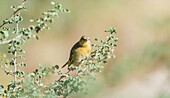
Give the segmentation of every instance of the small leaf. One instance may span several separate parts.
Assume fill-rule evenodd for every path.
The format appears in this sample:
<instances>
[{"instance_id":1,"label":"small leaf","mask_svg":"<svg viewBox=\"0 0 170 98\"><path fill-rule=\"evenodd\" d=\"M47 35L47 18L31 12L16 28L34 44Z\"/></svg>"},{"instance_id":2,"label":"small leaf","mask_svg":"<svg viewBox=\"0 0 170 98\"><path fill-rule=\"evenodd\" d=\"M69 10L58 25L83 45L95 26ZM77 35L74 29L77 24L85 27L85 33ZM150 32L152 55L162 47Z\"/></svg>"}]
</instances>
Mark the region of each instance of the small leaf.
<instances>
[{"instance_id":1,"label":"small leaf","mask_svg":"<svg viewBox=\"0 0 170 98\"><path fill-rule=\"evenodd\" d=\"M55 68L58 69L59 69L59 65L55 65Z\"/></svg>"},{"instance_id":2,"label":"small leaf","mask_svg":"<svg viewBox=\"0 0 170 98\"><path fill-rule=\"evenodd\" d=\"M35 29L36 33L39 33L41 29L39 26L36 26Z\"/></svg>"},{"instance_id":3,"label":"small leaf","mask_svg":"<svg viewBox=\"0 0 170 98\"><path fill-rule=\"evenodd\" d=\"M30 22L34 22L34 20L32 19L30 19Z\"/></svg>"},{"instance_id":4,"label":"small leaf","mask_svg":"<svg viewBox=\"0 0 170 98\"><path fill-rule=\"evenodd\" d=\"M107 63L107 61L103 61L103 63Z\"/></svg>"},{"instance_id":5,"label":"small leaf","mask_svg":"<svg viewBox=\"0 0 170 98\"><path fill-rule=\"evenodd\" d=\"M0 86L0 90L4 88L4 87L1 83Z\"/></svg>"},{"instance_id":6,"label":"small leaf","mask_svg":"<svg viewBox=\"0 0 170 98\"><path fill-rule=\"evenodd\" d=\"M55 5L55 2L51 2L51 5Z\"/></svg>"}]
</instances>

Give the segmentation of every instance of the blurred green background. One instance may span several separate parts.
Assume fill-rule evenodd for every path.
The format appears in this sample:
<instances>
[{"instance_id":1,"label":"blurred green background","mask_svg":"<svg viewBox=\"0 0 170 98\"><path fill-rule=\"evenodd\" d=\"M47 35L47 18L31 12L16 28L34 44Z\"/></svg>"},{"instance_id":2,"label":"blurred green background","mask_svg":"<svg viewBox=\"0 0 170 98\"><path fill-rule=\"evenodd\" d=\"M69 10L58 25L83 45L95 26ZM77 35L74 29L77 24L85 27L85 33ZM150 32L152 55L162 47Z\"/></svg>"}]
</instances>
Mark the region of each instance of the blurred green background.
<instances>
[{"instance_id":1,"label":"blurred green background","mask_svg":"<svg viewBox=\"0 0 170 98\"><path fill-rule=\"evenodd\" d=\"M91 88L88 95L82 94L76 95L72 95L72 98L91 98L92 96L95 98L170 98L170 59L170 13L170 0L56 0L63 4L64 7L70 9L72 13L66 14L61 14L59 18L56 18L55 23L51 25L51 29L49 31L45 30L39 34L40 40L30 40L23 46L26 51L26 61L30 68L22 69L29 72L36 68L39 63L49 65L53 65L55 64L62 65L68 60L69 52L74 43L77 42L82 35L86 35L93 39L96 37L99 38L104 38L104 33L101 33L106 29L111 26L115 27L118 33L117 36L119 39L118 46L115 50L116 58L109 60L109 62L105 67L104 71L100 74L98 74L97 81L89 84ZM50 7L49 0L29 0L26 4L28 11L21 14L25 17L24 22L21 27L29 25L29 18L37 18L41 16L41 12L45 11ZM10 17L11 13L10 6L13 5L18 5L20 0L0 0L0 19L1 21L7 17ZM1 73L0 78L0 83L5 84L9 82L12 77L4 74L2 70L0 70ZM7 47L3 46L0 46L0 52L2 53L7 51Z\"/></svg>"}]
</instances>

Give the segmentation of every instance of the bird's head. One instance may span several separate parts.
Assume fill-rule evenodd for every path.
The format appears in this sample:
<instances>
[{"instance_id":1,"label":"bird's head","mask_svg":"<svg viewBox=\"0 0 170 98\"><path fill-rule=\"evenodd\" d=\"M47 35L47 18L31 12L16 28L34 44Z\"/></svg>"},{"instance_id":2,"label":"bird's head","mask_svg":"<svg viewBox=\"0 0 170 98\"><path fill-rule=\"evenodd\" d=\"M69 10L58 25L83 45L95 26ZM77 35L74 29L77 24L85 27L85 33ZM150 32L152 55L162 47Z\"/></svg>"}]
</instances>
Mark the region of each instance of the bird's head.
<instances>
[{"instance_id":1,"label":"bird's head","mask_svg":"<svg viewBox=\"0 0 170 98\"><path fill-rule=\"evenodd\" d=\"M90 40L91 39L85 36L83 36L81 37L79 43L80 41L80 45L84 47L85 46L86 47L87 46L91 46Z\"/></svg>"}]
</instances>

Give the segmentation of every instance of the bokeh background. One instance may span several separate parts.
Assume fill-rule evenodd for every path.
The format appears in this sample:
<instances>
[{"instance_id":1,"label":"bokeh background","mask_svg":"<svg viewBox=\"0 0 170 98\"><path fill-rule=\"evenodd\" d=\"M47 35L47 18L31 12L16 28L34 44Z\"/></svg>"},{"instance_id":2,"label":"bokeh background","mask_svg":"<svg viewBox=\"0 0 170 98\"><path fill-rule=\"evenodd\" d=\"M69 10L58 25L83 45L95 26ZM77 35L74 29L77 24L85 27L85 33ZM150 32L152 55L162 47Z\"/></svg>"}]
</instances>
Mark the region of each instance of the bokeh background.
<instances>
[{"instance_id":1,"label":"bokeh background","mask_svg":"<svg viewBox=\"0 0 170 98\"><path fill-rule=\"evenodd\" d=\"M72 98L94 98L170 98L170 52L170 0L56 0L63 4L63 6L70 9L72 13L66 14L61 14L59 18L56 18L55 23L51 25L51 29L49 31L45 30L39 34L40 40L30 40L23 46L26 51L26 62L30 66L23 70L29 72L36 68L39 63L44 64L50 66L55 64L62 65L65 63L68 58L70 49L76 41L77 42L82 35L86 35L93 39L96 37L99 38L105 38L102 32L111 26L116 28L117 32L118 32L117 36L119 39L118 46L115 50L116 58L109 60L109 62L105 67L104 71L98 75L97 80L94 82L89 84L91 88L88 95L82 94L77 95L73 95ZM26 26L29 25L29 17L34 19L41 16L41 12L45 11L50 7L49 0L28 0L27 5L28 11L21 14L25 17L22 26ZM0 0L0 19L1 21L7 17L10 17L11 13L10 6L19 4L19 0ZM0 72L1 72L0 79L0 84L7 84L12 77L5 75L1 69ZM3 53L7 51L7 46L0 46L0 52Z\"/></svg>"}]
</instances>

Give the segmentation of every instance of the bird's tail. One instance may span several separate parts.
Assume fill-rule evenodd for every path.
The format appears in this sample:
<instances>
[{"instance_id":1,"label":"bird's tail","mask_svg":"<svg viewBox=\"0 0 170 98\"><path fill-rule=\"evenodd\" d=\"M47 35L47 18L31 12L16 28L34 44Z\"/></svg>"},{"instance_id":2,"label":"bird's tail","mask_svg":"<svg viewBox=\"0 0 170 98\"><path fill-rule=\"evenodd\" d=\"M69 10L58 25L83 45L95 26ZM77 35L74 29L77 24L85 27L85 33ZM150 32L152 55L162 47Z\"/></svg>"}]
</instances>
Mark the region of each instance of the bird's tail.
<instances>
[{"instance_id":1,"label":"bird's tail","mask_svg":"<svg viewBox=\"0 0 170 98\"><path fill-rule=\"evenodd\" d=\"M69 61L65 63L62 67L63 68L67 65Z\"/></svg>"}]
</instances>

